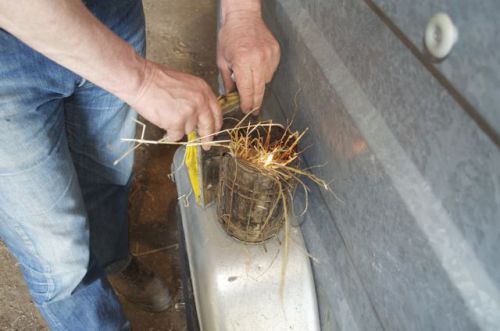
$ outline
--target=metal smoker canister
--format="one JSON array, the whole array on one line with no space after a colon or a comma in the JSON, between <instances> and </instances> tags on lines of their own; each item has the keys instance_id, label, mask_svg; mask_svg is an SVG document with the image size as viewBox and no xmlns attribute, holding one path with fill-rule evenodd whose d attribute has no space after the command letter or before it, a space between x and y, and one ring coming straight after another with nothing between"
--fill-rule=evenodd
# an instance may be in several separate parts
<instances>
[{"instance_id":1,"label":"metal smoker canister","mask_svg":"<svg viewBox=\"0 0 500 331\"><path fill-rule=\"evenodd\" d=\"M220 166L217 209L219 221L229 235L246 242L257 243L269 239L278 233L284 222L284 211L283 202L279 192L279 185L276 179L258 170L247 162L227 154L222 157ZM287 193L285 198L289 199Z\"/></svg>"}]
</instances>

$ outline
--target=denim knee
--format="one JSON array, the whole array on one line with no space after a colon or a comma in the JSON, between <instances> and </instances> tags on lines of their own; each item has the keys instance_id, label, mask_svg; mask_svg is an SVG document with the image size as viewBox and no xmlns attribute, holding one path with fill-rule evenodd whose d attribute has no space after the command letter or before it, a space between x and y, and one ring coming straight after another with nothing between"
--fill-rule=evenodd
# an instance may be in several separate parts
<instances>
[{"instance_id":1,"label":"denim knee","mask_svg":"<svg viewBox=\"0 0 500 331\"><path fill-rule=\"evenodd\" d=\"M49 235L43 235L43 227L37 229L36 222L32 223L10 218L0 209L0 236L11 252L16 258L34 301L37 305L41 305L69 297L85 276L89 262L89 255L88 244L83 244L88 240L88 236L85 232L80 234L76 233L73 238L65 235L56 239L57 234Z\"/></svg>"},{"instance_id":2,"label":"denim knee","mask_svg":"<svg viewBox=\"0 0 500 331\"><path fill-rule=\"evenodd\" d=\"M76 173L70 157L64 135L43 152L31 154L32 166L17 170L4 168L0 173L0 235L18 261L36 303L40 304L67 297L78 285L85 275L89 261L89 232L87 215ZM11 154L10 159L17 155Z\"/></svg>"},{"instance_id":3,"label":"denim knee","mask_svg":"<svg viewBox=\"0 0 500 331\"><path fill-rule=\"evenodd\" d=\"M64 264L48 266L44 261L44 266L39 265L35 267L31 264L25 263L20 264L21 270L27 283L34 302L37 306L42 306L58 300L63 300L70 297L73 292L79 285L87 272L87 267L84 263L72 265Z\"/></svg>"}]
</instances>

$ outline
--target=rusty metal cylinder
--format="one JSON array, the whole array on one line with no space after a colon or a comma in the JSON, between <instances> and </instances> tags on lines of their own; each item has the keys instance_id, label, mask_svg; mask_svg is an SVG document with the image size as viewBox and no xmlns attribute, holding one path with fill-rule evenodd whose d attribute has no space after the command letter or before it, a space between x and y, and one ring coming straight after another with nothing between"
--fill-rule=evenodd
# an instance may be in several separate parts
<instances>
[{"instance_id":1,"label":"rusty metal cylinder","mask_svg":"<svg viewBox=\"0 0 500 331\"><path fill-rule=\"evenodd\" d=\"M258 243L271 238L277 234L283 225L285 214L282 197L280 193L280 185L276 178L256 168L247 162L226 154L221 159L219 179L217 213L219 221L228 234L240 240L251 243ZM288 193L284 197L289 200Z\"/></svg>"}]
</instances>

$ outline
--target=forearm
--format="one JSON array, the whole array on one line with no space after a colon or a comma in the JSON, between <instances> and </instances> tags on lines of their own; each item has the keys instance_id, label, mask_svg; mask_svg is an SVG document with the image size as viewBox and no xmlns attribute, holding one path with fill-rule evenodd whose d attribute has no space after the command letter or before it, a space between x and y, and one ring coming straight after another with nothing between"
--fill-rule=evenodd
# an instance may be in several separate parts
<instances>
[{"instance_id":1,"label":"forearm","mask_svg":"<svg viewBox=\"0 0 500 331\"><path fill-rule=\"evenodd\" d=\"M240 12L253 12L260 16L261 14L261 0L221 0L221 13L222 23L226 19L227 15Z\"/></svg>"},{"instance_id":2,"label":"forearm","mask_svg":"<svg viewBox=\"0 0 500 331\"><path fill-rule=\"evenodd\" d=\"M110 92L122 98L127 102L134 98L144 79L145 61L136 53L132 47L112 32L90 13L80 0L0 0L0 26L34 49L61 65Z\"/></svg>"}]
</instances>

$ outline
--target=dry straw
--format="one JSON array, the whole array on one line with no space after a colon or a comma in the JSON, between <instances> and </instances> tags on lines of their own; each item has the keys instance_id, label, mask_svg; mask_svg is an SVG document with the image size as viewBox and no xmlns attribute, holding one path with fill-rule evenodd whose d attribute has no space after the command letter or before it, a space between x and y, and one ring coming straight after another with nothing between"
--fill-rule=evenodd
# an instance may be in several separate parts
<instances>
[{"instance_id":1,"label":"dry straw","mask_svg":"<svg viewBox=\"0 0 500 331\"><path fill-rule=\"evenodd\" d=\"M142 128L141 139L122 138L122 141L135 142L135 146L114 163L117 163L142 144L160 144L194 146L206 145L224 148L236 160L242 161L251 166L259 173L272 179L277 183L278 191L276 196L281 202L284 217L285 237L283 244L283 253L281 295L283 295L284 284L288 255L291 203L295 187L299 185L303 187L305 194L305 208L303 214L307 210L309 189L302 178L307 178L324 189L330 191L328 183L310 172L300 168L299 157L301 152L298 148L299 143L308 130L291 132L290 125L286 126L269 121L261 121L254 123L248 122L251 111L232 128L223 130L188 142L171 142L164 138L157 140L144 140L146 126L143 122L136 121ZM202 142L207 138L222 135L230 138L221 140L216 139L210 142ZM282 133L276 137L276 132Z\"/></svg>"}]
</instances>

